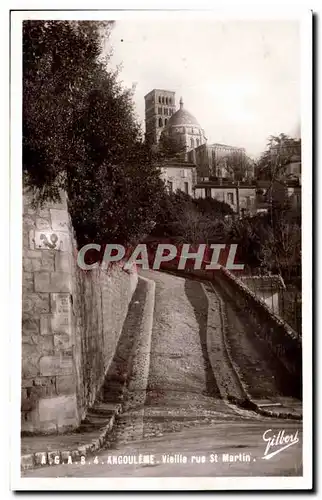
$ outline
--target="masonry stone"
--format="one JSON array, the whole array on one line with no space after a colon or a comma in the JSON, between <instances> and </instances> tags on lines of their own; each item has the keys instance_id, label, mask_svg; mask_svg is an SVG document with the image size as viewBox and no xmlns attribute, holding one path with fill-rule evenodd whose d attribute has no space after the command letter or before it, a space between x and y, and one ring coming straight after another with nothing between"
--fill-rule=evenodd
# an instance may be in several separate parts
<instances>
[{"instance_id":1,"label":"masonry stone","mask_svg":"<svg viewBox=\"0 0 322 500\"><path fill-rule=\"evenodd\" d=\"M54 335L54 345L57 351L67 351L71 346L72 345L71 338L70 336L66 334L65 335L61 334L63 335Z\"/></svg>"},{"instance_id":2,"label":"masonry stone","mask_svg":"<svg viewBox=\"0 0 322 500\"><path fill-rule=\"evenodd\" d=\"M33 259L34 258L42 258L42 251L40 250L26 250L24 253L24 255L25 257Z\"/></svg>"},{"instance_id":3,"label":"masonry stone","mask_svg":"<svg viewBox=\"0 0 322 500\"><path fill-rule=\"evenodd\" d=\"M35 227L35 221L33 217L29 216L24 216L23 221L24 225L26 225L28 227Z\"/></svg>"},{"instance_id":4,"label":"masonry stone","mask_svg":"<svg viewBox=\"0 0 322 500\"><path fill-rule=\"evenodd\" d=\"M39 364L40 368L40 374L44 376L71 374L73 373L73 361L72 357L66 356L55 355L53 356L45 356L41 357Z\"/></svg>"},{"instance_id":5,"label":"masonry stone","mask_svg":"<svg viewBox=\"0 0 322 500\"><path fill-rule=\"evenodd\" d=\"M57 393L61 395L64 394L64 395L73 394L75 390L76 383L75 376L74 374L70 375L61 375L56 377L56 381Z\"/></svg>"},{"instance_id":6,"label":"masonry stone","mask_svg":"<svg viewBox=\"0 0 322 500\"><path fill-rule=\"evenodd\" d=\"M29 248L31 249L35 249L35 232L32 228L30 231L29 229Z\"/></svg>"},{"instance_id":7,"label":"masonry stone","mask_svg":"<svg viewBox=\"0 0 322 500\"><path fill-rule=\"evenodd\" d=\"M35 317L40 316L40 314L49 312L50 305L49 294L47 293L29 293L23 295L22 300L22 309L24 317Z\"/></svg>"},{"instance_id":8,"label":"masonry stone","mask_svg":"<svg viewBox=\"0 0 322 500\"><path fill-rule=\"evenodd\" d=\"M77 421L76 399L75 395L65 395L49 398L43 399L39 401L39 416L43 422L59 422L62 426L64 419L64 417L69 418L73 418Z\"/></svg>"},{"instance_id":9,"label":"masonry stone","mask_svg":"<svg viewBox=\"0 0 322 500\"><path fill-rule=\"evenodd\" d=\"M70 291L71 287L71 281L69 273L57 272L52 272L52 273L44 271L35 272L35 292L66 292Z\"/></svg>"},{"instance_id":10,"label":"masonry stone","mask_svg":"<svg viewBox=\"0 0 322 500\"><path fill-rule=\"evenodd\" d=\"M42 265L42 270L47 271L54 271L54 265L55 257L52 251L50 250L42 252L42 261L41 259Z\"/></svg>"},{"instance_id":11,"label":"masonry stone","mask_svg":"<svg viewBox=\"0 0 322 500\"><path fill-rule=\"evenodd\" d=\"M59 204L50 202L41 208L35 208L27 194L24 194L23 235L23 270L22 325L22 398L21 426L22 432L61 432L77 426L101 388L105 374L112 360L127 312L128 306L137 283L137 275L125 273L119 268L109 273L94 272L85 273L79 269L76 262L77 248L67 208L67 200L65 194Z\"/></svg>"},{"instance_id":12,"label":"masonry stone","mask_svg":"<svg viewBox=\"0 0 322 500\"><path fill-rule=\"evenodd\" d=\"M44 218L36 218L36 228L40 230L42 230L51 229L50 224L48 220Z\"/></svg>"},{"instance_id":13,"label":"masonry stone","mask_svg":"<svg viewBox=\"0 0 322 500\"><path fill-rule=\"evenodd\" d=\"M55 257L55 271L58 271L69 272L72 266L71 258L70 254L69 254L65 252L56 252Z\"/></svg>"},{"instance_id":14,"label":"masonry stone","mask_svg":"<svg viewBox=\"0 0 322 500\"><path fill-rule=\"evenodd\" d=\"M37 376L39 372L39 358L38 354L37 354L33 356L29 353L29 354L30 355L26 354L26 350L23 345L22 352L22 378L26 378L33 377Z\"/></svg>"},{"instance_id":15,"label":"masonry stone","mask_svg":"<svg viewBox=\"0 0 322 500\"><path fill-rule=\"evenodd\" d=\"M54 209L50 209L51 221L52 228L53 230L62 231L68 231L69 227L69 219L68 212L65 210Z\"/></svg>"},{"instance_id":16,"label":"masonry stone","mask_svg":"<svg viewBox=\"0 0 322 500\"><path fill-rule=\"evenodd\" d=\"M40 323L39 319L34 319L28 318L22 320L22 334L25 335L39 334L40 332Z\"/></svg>"},{"instance_id":17,"label":"masonry stone","mask_svg":"<svg viewBox=\"0 0 322 500\"><path fill-rule=\"evenodd\" d=\"M35 271L40 271L42 268L42 259L40 258L35 259L35 258L32 259L28 258L24 258L23 261L23 271L31 273Z\"/></svg>"},{"instance_id":18,"label":"masonry stone","mask_svg":"<svg viewBox=\"0 0 322 500\"><path fill-rule=\"evenodd\" d=\"M42 314L40 317L40 331L41 335L52 335L51 322L52 315L50 314Z\"/></svg>"}]
</instances>

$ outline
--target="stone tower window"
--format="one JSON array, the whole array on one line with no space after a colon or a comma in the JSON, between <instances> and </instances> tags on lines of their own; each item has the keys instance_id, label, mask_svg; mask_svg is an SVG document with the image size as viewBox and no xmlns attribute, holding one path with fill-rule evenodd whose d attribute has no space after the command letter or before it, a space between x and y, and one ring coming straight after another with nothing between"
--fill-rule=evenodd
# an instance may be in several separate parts
<instances>
[{"instance_id":1,"label":"stone tower window","mask_svg":"<svg viewBox=\"0 0 322 500\"><path fill-rule=\"evenodd\" d=\"M159 127L162 127L163 126L163 122L161 116L159 119Z\"/></svg>"},{"instance_id":2,"label":"stone tower window","mask_svg":"<svg viewBox=\"0 0 322 500\"><path fill-rule=\"evenodd\" d=\"M164 104L164 97L162 97L162 104Z\"/></svg>"},{"instance_id":3,"label":"stone tower window","mask_svg":"<svg viewBox=\"0 0 322 500\"><path fill-rule=\"evenodd\" d=\"M194 148L194 140L192 137L190 140L191 144L191 148Z\"/></svg>"},{"instance_id":4,"label":"stone tower window","mask_svg":"<svg viewBox=\"0 0 322 500\"><path fill-rule=\"evenodd\" d=\"M200 142L199 139L196 139L197 147L198 147Z\"/></svg>"},{"instance_id":5,"label":"stone tower window","mask_svg":"<svg viewBox=\"0 0 322 500\"><path fill-rule=\"evenodd\" d=\"M161 105L161 97L159 95L159 102Z\"/></svg>"},{"instance_id":6,"label":"stone tower window","mask_svg":"<svg viewBox=\"0 0 322 500\"><path fill-rule=\"evenodd\" d=\"M169 99L169 103L171 106L172 102L172 99L170 97Z\"/></svg>"}]
</instances>

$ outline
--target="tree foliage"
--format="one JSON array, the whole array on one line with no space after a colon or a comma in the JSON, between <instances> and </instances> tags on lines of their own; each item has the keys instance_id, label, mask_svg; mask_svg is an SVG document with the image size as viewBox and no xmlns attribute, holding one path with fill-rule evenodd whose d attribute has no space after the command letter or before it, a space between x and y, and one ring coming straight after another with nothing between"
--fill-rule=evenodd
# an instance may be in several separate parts
<instances>
[{"instance_id":1,"label":"tree foliage","mask_svg":"<svg viewBox=\"0 0 322 500\"><path fill-rule=\"evenodd\" d=\"M235 151L237 152L232 152L227 155L218 161L222 162L221 163L223 169L227 172L228 176L232 178L237 181L241 181L246 180L253 178L253 161L243 152Z\"/></svg>"},{"instance_id":2,"label":"tree foliage","mask_svg":"<svg viewBox=\"0 0 322 500\"><path fill-rule=\"evenodd\" d=\"M102 58L102 44L109 36L112 23L52 21L25 21L23 29L23 65L24 75L23 98L23 165L25 185L33 188L38 204L48 199L58 200L60 189L65 189L68 194L71 214L79 245L92 241L130 243L149 231L156 215L164 187L159 175L158 160L142 141L142 134L134 115L131 90L125 89L118 83L118 73L108 69L108 55Z\"/></svg>"},{"instance_id":3,"label":"tree foliage","mask_svg":"<svg viewBox=\"0 0 322 500\"><path fill-rule=\"evenodd\" d=\"M286 166L291 162L293 157L301 158L301 139L294 139L283 133L282 133L277 136L270 136L267 144L267 148L258 161L257 170L257 174L258 178L273 181L285 177Z\"/></svg>"},{"instance_id":4,"label":"tree foliage","mask_svg":"<svg viewBox=\"0 0 322 500\"><path fill-rule=\"evenodd\" d=\"M231 207L227 204L211 198L201 198L195 199L183 192L179 190L174 193L165 193L163 197L159 214L156 221L156 225L153 231L153 235L157 237L168 237L172 238L178 242L195 243L220 242L226 233L226 226L224 222L224 216L232 213Z\"/></svg>"}]
</instances>

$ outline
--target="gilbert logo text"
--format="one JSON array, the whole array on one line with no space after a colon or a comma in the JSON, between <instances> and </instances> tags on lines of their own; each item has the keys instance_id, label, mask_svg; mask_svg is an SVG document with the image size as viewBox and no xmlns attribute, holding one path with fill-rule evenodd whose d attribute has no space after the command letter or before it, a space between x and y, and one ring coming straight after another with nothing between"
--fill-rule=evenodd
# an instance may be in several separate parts
<instances>
[{"instance_id":1,"label":"gilbert logo text","mask_svg":"<svg viewBox=\"0 0 322 500\"><path fill-rule=\"evenodd\" d=\"M299 442L298 431L293 434L286 434L285 430L281 430L276 434L274 434L272 429L267 429L263 434L263 439L267 444L262 459L268 460L274 456Z\"/></svg>"}]
</instances>

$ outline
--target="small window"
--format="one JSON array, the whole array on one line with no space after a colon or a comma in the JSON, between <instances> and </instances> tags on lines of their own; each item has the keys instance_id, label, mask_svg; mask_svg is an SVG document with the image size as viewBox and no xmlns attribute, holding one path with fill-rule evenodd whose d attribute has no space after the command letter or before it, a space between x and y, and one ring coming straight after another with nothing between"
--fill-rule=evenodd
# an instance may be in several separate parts
<instances>
[{"instance_id":1,"label":"small window","mask_svg":"<svg viewBox=\"0 0 322 500\"><path fill-rule=\"evenodd\" d=\"M172 104L172 100L173 99L169 98L169 104Z\"/></svg>"},{"instance_id":2,"label":"small window","mask_svg":"<svg viewBox=\"0 0 322 500\"><path fill-rule=\"evenodd\" d=\"M165 121L165 127L167 124L168 120L166 118Z\"/></svg>"},{"instance_id":3,"label":"small window","mask_svg":"<svg viewBox=\"0 0 322 500\"><path fill-rule=\"evenodd\" d=\"M168 98L166 96L166 103L168 106Z\"/></svg>"},{"instance_id":4,"label":"small window","mask_svg":"<svg viewBox=\"0 0 322 500\"><path fill-rule=\"evenodd\" d=\"M198 147L200 143L199 139L196 139L196 143L197 147Z\"/></svg>"},{"instance_id":5,"label":"small window","mask_svg":"<svg viewBox=\"0 0 322 500\"><path fill-rule=\"evenodd\" d=\"M158 110L158 114L162 114L162 107L159 107Z\"/></svg>"},{"instance_id":6,"label":"small window","mask_svg":"<svg viewBox=\"0 0 322 500\"><path fill-rule=\"evenodd\" d=\"M164 108L164 115L166 115L167 117L168 113L168 109L166 108Z\"/></svg>"},{"instance_id":7,"label":"small window","mask_svg":"<svg viewBox=\"0 0 322 500\"><path fill-rule=\"evenodd\" d=\"M163 122L161 116L159 119L159 127L163 127Z\"/></svg>"},{"instance_id":8,"label":"small window","mask_svg":"<svg viewBox=\"0 0 322 500\"><path fill-rule=\"evenodd\" d=\"M184 190L186 194L189 194L189 186L188 182L184 182Z\"/></svg>"},{"instance_id":9,"label":"small window","mask_svg":"<svg viewBox=\"0 0 322 500\"><path fill-rule=\"evenodd\" d=\"M205 196L206 198L210 198L211 196L211 188L205 188Z\"/></svg>"},{"instance_id":10,"label":"small window","mask_svg":"<svg viewBox=\"0 0 322 500\"><path fill-rule=\"evenodd\" d=\"M169 181L167 181L167 187L169 192L173 192L173 182Z\"/></svg>"},{"instance_id":11,"label":"small window","mask_svg":"<svg viewBox=\"0 0 322 500\"><path fill-rule=\"evenodd\" d=\"M164 102L164 97L162 97L162 104L164 104L165 100Z\"/></svg>"},{"instance_id":12,"label":"small window","mask_svg":"<svg viewBox=\"0 0 322 500\"><path fill-rule=\"evenodd\" d=\"M160 105L161 103L161 97L159 95L159 100L158 98Z\"/></svg>"},{"instance_id":13,"label":"small window","mask_svg":"<svg viewBox=\"0 0 322 500\"><path fill-rule=\"evenodd\" d=\"M190 140L191 144L191 148L194 148L195 144L194 145L194 140L192 137Z\"/></svg>"}]
</instances>

